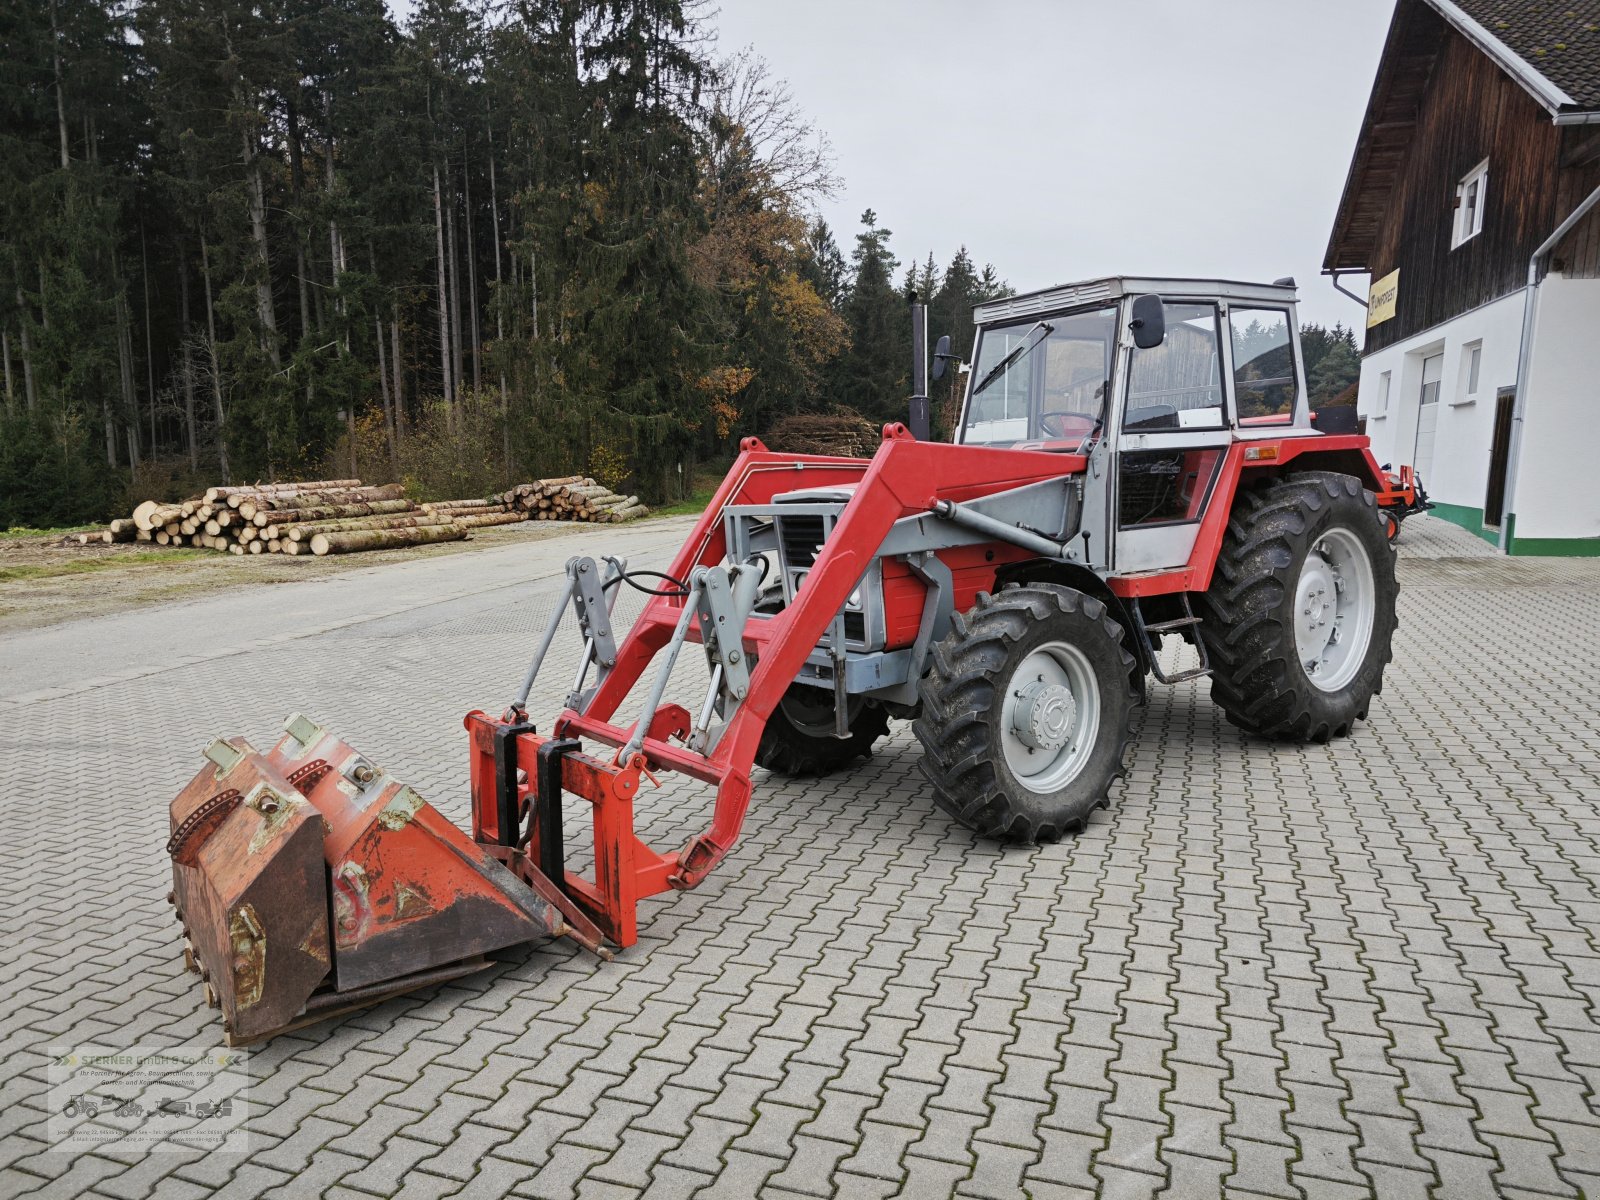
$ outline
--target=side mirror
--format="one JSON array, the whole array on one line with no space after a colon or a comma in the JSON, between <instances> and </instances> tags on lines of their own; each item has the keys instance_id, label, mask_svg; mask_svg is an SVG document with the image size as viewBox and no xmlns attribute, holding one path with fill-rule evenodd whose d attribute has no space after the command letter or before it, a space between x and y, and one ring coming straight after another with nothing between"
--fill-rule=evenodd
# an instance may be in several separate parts
<instances>
[{"instance_id":1,"label":"side mirror","mask_svg":"<svg viewBox=\"0 0 1600 1200\"><path fill-rule=\"evenodd\" d=\"M931 370L932 380L941 380L947 369L946 365L950 358L950 336L942 335L936 343L933 364Z\"/></svg>"},{"instance_id":2,"label":"side mirror","mask_svg":"<svg viewBox=\"0 0 1600 1200\"><path fill-rule=\"evenodd\" d=\"M1129 323L1136 348L1149 349L1162 345L1165 336L1164 307L1162 298L1154 293L1135 297L1132 306L1132 317Z\"/></svg>"}]
</instances>

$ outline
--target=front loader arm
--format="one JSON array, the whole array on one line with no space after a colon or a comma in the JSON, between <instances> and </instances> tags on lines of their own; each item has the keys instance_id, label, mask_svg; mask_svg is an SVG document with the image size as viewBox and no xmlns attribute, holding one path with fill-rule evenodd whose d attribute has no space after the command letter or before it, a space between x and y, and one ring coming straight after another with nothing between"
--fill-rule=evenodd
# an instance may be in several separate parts
<instances>
[{"instance_id":1,"label":"front loader arm","mask_svg":"<svg viewBox=\"0 0 1600 1200\"><path fill-rule=\"evenodd\" d=\"M677 595L652 597L617 650L615 663L580 710L569 708L556 719L553 739L519 732L520 761L529 774L522 798L535 814L559 803L559 795L541 795L531 765L542 747L555 739L584 738L615 748L610 763L573 753L561 777L562 787L595 803L596 883L567 872L560 882L611 939L628 946L636 939L635 903L646 895L697 886L735 844L749 805L753 763L765 724L872 564L892 527L904 517L928 513L939 499L961 501L1061 476L1082 467L1076 456L917 442L902 425L889 425L871 461L773 454L751 438L668 571L673 579L686 583L722 562L728 552L721 510L732 504L767 504L783 492L820 485L856 484L854 493L812 565L803 588L782 612L745 625L739 641L755 662L748 688L709 754L698 753L670 736L687 734L691 716L677 705L662 705L643 728L614 721L621 704L663 648L670 656L658 670L668 671L681 623L689 640L701 640L697 619L684 617L684 606L694 602ZM633 836L631 805L637 780L662 770L678 770L717 788L711 826L674 853L657 854ZM475 783L475 807L481 829L498 838L500 831ZM527 835L507 834L537 850L541 822L535 818ZM486 762L480 774L488 781L494 774Z\"/></svg>"}]
</instances>

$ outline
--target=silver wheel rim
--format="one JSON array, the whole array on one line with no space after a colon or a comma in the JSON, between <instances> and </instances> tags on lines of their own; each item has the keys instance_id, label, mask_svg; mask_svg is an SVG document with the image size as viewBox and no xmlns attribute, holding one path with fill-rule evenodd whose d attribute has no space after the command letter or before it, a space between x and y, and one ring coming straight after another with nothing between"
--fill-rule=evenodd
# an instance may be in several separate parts
<instances>
[{"instance_id":1,"label":"silver wheel rim","mask_svg":"<svg viewBox=\"0 0 1600 1200\"><path fill-rule=\"evenodd\" d=\"M1000 717L1003 749L1007 766L1018 783L1034 794L1053 794L1068 784L1083 770L1094 749L1101 715L1097 675L1081 649L1064 642L1050 642L1035 649L1021 662L1006 686Z\"/></svg>"},{"instance_id":2,"label":"silver wheel rim","mask_svg":"<svg viewBox=\"0 0 1600 1200\"><path fill-rule=\"evenodd\" d=\"M1297 654L1309 681L1320 690L1334 692L1348 685L1362 667L1371 638L1375 608L1375 590L1371 560L1361 540L1350 529L1333 528L1316 539L1302 566L1296 587L1293 617Z\"/></svg>"}]
</instances>

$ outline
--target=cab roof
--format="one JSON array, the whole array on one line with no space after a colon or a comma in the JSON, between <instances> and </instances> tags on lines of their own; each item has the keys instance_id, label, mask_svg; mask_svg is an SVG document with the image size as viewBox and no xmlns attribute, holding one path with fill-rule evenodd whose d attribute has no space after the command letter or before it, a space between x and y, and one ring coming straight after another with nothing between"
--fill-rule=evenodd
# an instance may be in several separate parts
<instances>
[{"instance_id":1,"label":"cab roof","mask_svg":"<svg viewBox=\"0 0 1600 1200\"><path fill-rule=\"evenodd\" d=\"M1124 296L1154 293L1173 299L1211 298L1280 304L1295 303L1298 291L1293 280L1288 279L1268 284L1216 279L1166 278L1118 276L1055 286L983 303L974 308L974 322L979 325L1002 323L1101 302L1113 302Z\"/></svg>"}]
</instances>

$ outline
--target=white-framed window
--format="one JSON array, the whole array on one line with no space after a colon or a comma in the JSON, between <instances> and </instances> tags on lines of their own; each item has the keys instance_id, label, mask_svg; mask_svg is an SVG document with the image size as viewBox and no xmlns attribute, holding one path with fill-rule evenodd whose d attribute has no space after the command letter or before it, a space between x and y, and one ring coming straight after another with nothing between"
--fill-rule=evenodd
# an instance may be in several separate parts
<instances>
[{"instance_id":1,"label":"white-framed window","mask_svg":"<svg viewBox=\"0 0 1600 1200\"><path fill-rule=\"evenodd\" d=\"M1378 385L1378 392L1375 415L1380 416L1386 415L1388 411L1392 376L1392 372L1385 371L1380 374Z\"/></svg>"},{"instance_id":2,"label":"white-framed window","mask_svg":"<svg viewBox=\"0 0 1600 1200\"><path fill-rule=\"evenodd\" d=\"M1468 352L1466 394L1475 395L1479 388L1482 353L1482 343L1478 342L1468 346Z\"/></svg>"},{"instance_id":3,"label":"white-framed window","mask_svg":"<svg viewBox=\"0 0 1600 1200\"><path fill-rule=\"evenodd\" d=\"M1485 159L1464 176L1456 186L1452 241L1452 249L1458 247L1482 231L1489 162Z\"/></svg>"}]
</instances>

